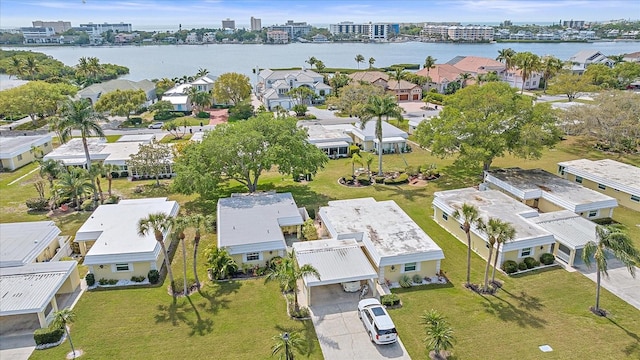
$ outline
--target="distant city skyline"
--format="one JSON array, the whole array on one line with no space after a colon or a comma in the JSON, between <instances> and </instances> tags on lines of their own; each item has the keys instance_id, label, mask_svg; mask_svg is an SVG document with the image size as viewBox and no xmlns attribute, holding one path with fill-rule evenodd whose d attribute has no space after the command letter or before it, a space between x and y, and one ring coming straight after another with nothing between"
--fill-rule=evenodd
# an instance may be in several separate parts
<instances>
[{"instance_id":1,"label":"distant city skyline","mask_svg":"<svg viewBox=\"0 0 640 360\"><path fill-rule=\"evenodd\" d=\"M344 21L361 22L460 22L464 24L476 24L497 23L510 19L513 23L545 24L556 23L561 20L606 21L616 19L640 20L640 1L624 0L597 1L587 0L411 0L402 2L341 0L307 1L279 0L266 1L254 0L186 0L180 1L143 0L1 0L0 5L0 28L29 27L33 21L70 21L74 27L86 22L131 23L134 29L150 29L155 26L162 27L183 25L183 29L194 27L220 28L222 20L229 18L236 21L236 27L250 27L251 16L262 20L262 26L282 24L289 20L324 26Z\"/></svg>"}]
</instances>

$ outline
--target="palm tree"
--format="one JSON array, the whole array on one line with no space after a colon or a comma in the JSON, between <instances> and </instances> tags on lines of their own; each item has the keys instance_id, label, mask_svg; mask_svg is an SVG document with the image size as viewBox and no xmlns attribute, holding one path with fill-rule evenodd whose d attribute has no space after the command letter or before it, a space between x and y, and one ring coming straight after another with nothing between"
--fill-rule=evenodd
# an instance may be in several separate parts
<instances>
[{"instance_id":1,"label":"palm tree","mask_svg":"<svg viewBox=\"0 0 640 360\"><path fill-rule=\"evenodd\" d=\"M91 76L91 78L97 81L98 79L98 74L100 74L102 70L102 66L98 57L89 57L87 60L89 73Z\"/></svg>"},{"instance_id":2,"label":"palm tree","mask_svg":"<svg viewBox=\"0 0 640 360\"><path fill-rule=\"evenodd\" d=\"M425 340L427 343L427 347L434 353L429 355L434 359L446 359L448 356L448 350L452 348L455 341L453 334L453 330L447 322L442 321L436 322L428 327L426 331L428 336Z\"/></svg>"},{"instance_id":3,"label":"palm tree","mask_svg":"<svg viewBox=\"0 0 640 360\"><path fill-rule=\"evenodd\" d=\"M103 116L95 111L87 99L82 99L75 101L69 99L63 103L61 111L62 118L60 126L62 130L62 137L70 138L73 130L79 130L81 134L84 151L85 153L87 170L91 171L91 160L88 147L87 138L93 135L101 137L106 136L98 123L99 120L104 120ZM97 192L94 188L94 201L97 201ZM96 188L93 180L92 183Z\"/></svg>"},{"instance_id":4,"label":"palm tree","mask_svg":"<svg viewBox=\"0 0 640 360\"><path fill-rule=\"evenodd\" d=\"M53 327L65 329L64 330L69 340L72 352L74 360L76 357L76 352L67 326L73 323L76 319L76 314L72 309L67 308L54 312Z\"/></svg>"},{"instance_id":5,"label":"palm tree","mask_svg":"<svg viewBox=\"0 0 640 360\"><path fill-rule=\"evenodd\" d=\"M369 69L372 69L374 64L376 60L375 58L371 57L370 57L368 61L369 65Z\"/></svg>"},{"instance_id":6,"label":"palm tree","mask_svg":"<svg viewBox=\"0 0 640 360\"><path fill-rule=\"evenodd\" d=\"M184 232L189 227L190 223L189 218L181 216L173 219L172 226L173 235L178 239L181 244L182 248L183 258L183 293L186 297L188 293L187 274L187 260L185 240L186 236Z\"/></svg>"},{"instance_id":7,"label":"palm tree","mask_svg":"<svg viewBox=\"0 0 640 360\"><path fill-rule=\"evenodd\" d=\"M313 56L312 56L307 60L304 61L310 65L310 68L314 68L313 67L317 62L318 60Z\"/></svg>"},{"instance_id":8,"label":"palm tree","mask_svg":"<svg viewBox=\"0 0 640 360\"><path fill-rule=\"evenodd\" d=\"M75 200L76 206L76 210L81 210L81 201L84 195L94 190L94 186L91 182L88 172L84 169L76 167L71 167L69 170L60 174L58 181L55 185L56 192L60 195L69 197L73 200Z\"/></svg>"},{"instance_id":9,"label":"palm tree","mask_svg":"<svg viewBox=\"0 0 640 360\"><path fill-rule=\"evenodd\" d=\"M371 174L371 168L370 170L371 165L375 158L371 153L366 152L361 155L360 155L365 165L366 163L368 173Z\"/></svg>"},{"instance_id":10,"label":"palm tree","mask_svg":"<svg viewBox=\"0 0 640 360\"><path fill-rule=\"evenodd\" d=\"M208 229L212 219L208 215L207 217L197 214L190 217L190 225L195 228L195 233L193 243L194 243L193 252L193 269L196 285L199 290L200 284L198 276L197 267L197 257L198 249L201 237L201 231L203 228Z\"/></svg>"},{"instance_id":11,"label":"palm tree","mask_svg":"<svg viewBox=\"0 0 640 360\"><path fill-rule=\"evenodd\" d=\"M564 63L559 59L553 56L546 56L542 58L541 69L544 81L544 89L543 91L546 95L547 86L550 79L563 69Z\"/></svg>"},{"instance_id":12,"label":"palm tree","mask_svg":"<svg viewBox=\"0 0 640 360\"><path fill-rule=\"evenodd\" d=\"M269 271L265 280L267 282L276 280L280 285L281 290L285 292L293 292L295 309L299 309L298 299L297 292L298 294L297 282L304 277L309 276L313 276L320 280L320 273L311 264L306 264L301 267L298 265L293 251L290 251L275 268Z\"/></svg>"},{"instance_id":13,"label":"palm tree","mask_svg":"<svg viewBox=\"0 0 640 360\"><path fill-rule=\"evenodd\" d=\"M22 59L16 56L12 56L14 57L11 57L11 65L9 69L7 69L7 73L9 74L9 79L10 79L12 75L17 77L23 75L24 75L25 71L24 63L23 63Z\"/></svg>"},{"instance_id":14,"label":"palm tree","mask_svg":"<svg viewBox=\"0 0 640 360\"><path fill-rule=\"evenodd\" d=\"M499 55L496 57L496 61L497 60L504 63L507 71L509 71L512 67L513 69L514 62L513 64L513 59L516 54L514 50L510 48L506 48L498 51Z\"/></svg>"},{"instance_id":15,"label":"palm tree","mask_svg":"<svg viewBox=\"0 0 640 360\"><path fill-rule=\"evenodd\" d=\"M618 226L604 226L596 225L596 241L592 240L586 243L583 251L582 258L585 264L590 268L592 261L596 263L596 300L593 312L599 315L604 315L599 306L601 279L601 275L608 277L607 269L608 265L607 254L611 253L626 266L630 274L635 278L635 268L640 262L640 253L633 243L630 237Z\"/></svg>"},{"instance_id":16,"label":"palm tree","mask_svg":"<svg viewBox=\"0 0 640 360\"><path fill-rule=\"evenodd\" d=\"M226 249L222 248L222 249L212 246L206 250L205 255L214 280L221 280L227 278L237 271L238 267L237 263L235 261L231 256Z\"/></svg>"},{"instance_id":17,"label":"palm tree","mask_svg":"<svg viewBox=\"0 0 640 360\"><path fill-rule=\"evenodd\" d=\"M283 351L283 353L279 355L279 359L290 360L294 360L294 349L301 353L303 352L302 348L304 344L304 340L298 332L284 332L286 333L279 334L272 337L274 344L272 348L272 356L273 356Z\"/></svg>"},{"instance_id":18,"label":"palm tree","mask_svg":"<svg viewBox=\"0 0 640 360\"><path fill-rule=\"evenodd\" d=\"M104 164L103 162L102 167L103 173L107 179L108 183L108 195L112 197L112 187L113 173L120 171L119 167L113 164Z\"/></svg>"},{"instance_id":19,"label":"palm tree","mask_svg":"<svg viewBox=\"0 0 640 360\"><path fill-rule=\"evenodd\" d=\"M493 254L495 244L498 238L503 230L505 223L498 219L494 218L490 218L486 224L482 223L481 229L486 233L489 247L489 254L487 259L484 278L483 291L486 292L488 291L488 282L489 270Z\"/></svg>"},{"instance_id":20,"label":"palm tree","mask_svg":"<svg viewBox=\"0 0 640 360\"><path fill-rule=\"evenodd\" d=\"M459 75L459 76L461 88L464 88L466 85L467 80L473 79L473 75L472 75L469 73L463 73Z\"/></svg>"},{"instance_id":21,"label":"palm tree","mask_svg":"<svg viewBox=\"0 0 640 360\"><path fill-rule=\"evenodd\" d=\"M359 64L365 60L364 56L360 54L357 54L355 58L356 63L357 62L358 68L359 70Z\"/></svg>"},{"instance_id":22,"label":"palm tree","mask_svg":"<svg viewBox=\"0 0 640 360\"><path fill-rule=\"evenodd\" d=\"M355 165L358 164L362 165L363 163L361 156L357 153L353 153L351 157L350 161L349 161L352 167L352 173L355 177Z\"/></svg>"},{"instance_id":23,"label":"palm tree","mask_svg":"<svg viewBox=\"0 0 640 360\"><path fill-rule=\"evenodd\" d=\"M475 206L465 203L463 203L462 208L454 211L452 215L455 219L463 219L463 229L466 234L467 238L467 264L466 281L466 285L469 286L470 282L471 260L471 238L470 231L472 226L475 226L479 228L482 227L482 220L479 215L478 210Z\"/></svg>"},{"instance_id":24,"label":"palm tree","mask_svg":"<svg viewBox=\"0 0 640 360\"><path fill-rule=\"evenodd\" d=\"M210 73L208 69L204 68L199 68L197 74L196 72L196 77L199 78L208 75Z\"/></svg>"},{"instance_id":25,"label":"palm tree","mask_svg":"<svg viewBox=\"0 0 640 360\"><path fill-rule=\"evenodd\" d=\"M383 176L382 167L382 142L383 138L382 129L382 116L394 116L398 118L402 118L401 109L397 104L395 96L390 95L379 96L375 95L370 97L365 105L361 119L361 128L364 129L368 121L376 117L376 127L375 134L378 141L378 175Z\"/></svg>"},{"instance_id":26,"label":"palm tree","mask_svg":"<svg viewBox=\"0 0 640 360\"><path fill-rule=\"evenodd\" d=\"M436 64L437 59L436 59L429 55L429 56L426 57L425 62L423 67L426 69L427 69L427 77L431 77L429 75L430 69L435 67L435 62Z\"/></svg>"},{"instance_id":27,"label":"palm tree","mask_svg":"<svg viewBox=\"0 0 640 360\"><path fill-rule=\"evenodd\" d=\"M315 64L316 68L317 71L321 71L325 69L326 66L324 64L321 60L317 60Z\"/></svg>"},{"instance_id":28,"label":"palm tree","mask_svg":"<svg viewBox=\"0 0 640 360\"><path fill-rule=\"evenodd\" d=\"M39 162L40 167L39 172L40 176L48 181L51 189L52 191L54 187L54 181L58 176L62 170L59 162L52 159L42 161L41 159Z\"/></svg>"},{"instance_id":29,"label":"palm tree","mask_svg":"<svg viewBox=\"0 0 640 360\"><path fill-rule=\"evenodd\" d=\"M406 79L405 78L407 74L404 70L404 67L394 67L392 72L389 73L389 78L393 80L397 81L397 88L398 92L400 88L400 81L404 79Z\"/></svg>"},{"instance_id":30,"label":"palm tree","mask_svg":"<svg viewBox=\"0 0 640 360\"><path fill-rule=\"evenodd\" d=\"M513 59L515 65L519 68L521 72L522 82L521 95L524 91L525 82L531 77L533 72L540 70L541 66L541 62L539 56L530 52L522 52L516 54Z\"/></svg>"},{"instance_id":31,"label":"palm tree","mask_svg":"<svg viewBox=\"0 0 640 360\"><path fill-rule=\"evenodd\" d=\"M170 287L173 299L176 300L176 295L174 285L174 279L172 271L168 252L164 240L165 234L168 233L172 225L172 220L170 216L162 212L148 214L147 218L143 218L138 221L137 230L138 236L145 236L153 232L156 241L160 244L163 252L165 264L170 281Z\"/></svg>"},{"instance_id":32,"label":"palm tree","mask_svg":"<svg viewBox=\"0 0 640 360\"><path fill-rule=\"evenodd\" d=\"M100 180L104 173L104 171L102 168L102 163L98 163L91 167L89 171L89 175L94 183L96 184L96 188L102 205L103 203L104 205L104 195L101 187L101 183Z\"/></svg>"},{"instance_id":33,"label":"palm tree","mask_svg":"<svg viewBox=\"0 0 640 360\"><path fill-rule=\"evenodd\" d=\"M514 240L516 235L516 231L512 224L504 222L502 230L499 235L496 239L496 255L494 259L492 274L492 279L491 283L494 284L495 282L495 277L496 269L498 265L498 255L500 252L500 246L504 243Z\"/></svg>"},{"instance_id":34,"label":"palm tree","mask_svg":"<svg viewBox=\"0 0 640 360\"><path fill-rule=\"evenodd\" d=\"M40 69L39 65L37 61L33 56L29 55L28 55L25 60L24 65L24 72L29 75L30 79L34 79L35 74L40 70Z\"/></svg>"},{"instance_id":35,"label":"palm tree","mask_svg":"<svg viewBox=\"0 0 640 360\"><path fill-rule=\"evenodd\" d=\"M61 143L61 144L65 144L68 140L70 133L65 135L63 127L62 129L63 121L63 119L57 116L52 116L48 118L48 126L49 130L54 132L58 138Z\"/></svg>"},{"instance_id":36,"label":"palm tree","mask_svg":"<svg viewBox=\"0 0 640 360\"><path fill-rule=\"evenodd\" d=\"M625 61L624 59L625 55L623 54L620 54L616 55L612 55L606 56L610 59L614 61L614 65Z\"/></svg>"}]
</instances>

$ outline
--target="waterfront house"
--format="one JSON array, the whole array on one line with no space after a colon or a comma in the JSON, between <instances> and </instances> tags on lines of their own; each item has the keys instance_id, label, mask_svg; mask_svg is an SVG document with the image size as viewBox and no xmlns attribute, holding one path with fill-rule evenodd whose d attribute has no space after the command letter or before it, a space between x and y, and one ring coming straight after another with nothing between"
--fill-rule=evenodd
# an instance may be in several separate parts
<instances>
[{"instance_id":1,"label":"waterfront house","mask_svg":"<svg viewBox=\"0 0 640 360\"><path fill-rule=\"evenodd\" d=\"M52 142L52 137L49 133L42 135L20 136L0 136L0 160L2 169L13 171L36 160L37 157L50 153L53 149Z\"/></svg>"},{"instance_id":2,"label":"waterfront house","mask_svg":"<svg viewBox=\"0 0 640 360\"><path fill-rule=\"evenodd\" d=\"M418 85L409 82L405 80L395 81L397 80L390 80L390 76L386 73L378 71L359 71L348 75L352 83L357 82L365 82L382 87L385 91L389 91L395 94L397 101L418 101L422 99L422 88Z\"/></svg>"},{"instance_id":3,"label":"waterfront house","mask_svg":"<svg viewBox=\"0 0 640 360\"><path fill-rule=\"evenodd\" d=\"M278 105L284 109L289 110L295 105L294 99L287 95L289 91L299 87L306 87L314 92L316 99L312 102L317 103L323 103L326 96L331 93L331 87L324 83L324 77L314 71L308 69L294 70L279 70L275 71L268 69L262 69L257 74L258 81L255 88L256 95L268 110L274 110Z\"/></svg>"},{"instance_id":4,"label":"waterfront house","mask_svg":"<svg viewBox=\"0 0 640 360\"><path fill-rule=\"evenodd\" d=\"M581 74L586 70L589 65L594 64L603 64L611 68L614 66L615 62L607 57L602 52L595 50L582 50L575 54L569 58L569 63L571 64L571 68L572 72L576 73Z\"/></svg>"},{"instance_id":5,"label":"waterfront house","mask_svg":"<svg viewBox=\"0 0 640 360\"><path fill-rule=\"evenodd\" d=\"M416 72L416 75L427 77L431 79L425 86L425 90L428 91L435 88L438 93L445 93L449 83L458 82L463 71L452 65L448 64L435 64L433 68L428 69L424 68Z\"/></svg>"},{"instance_id":6,"label":"waterfront house","mask_svg":"<svg viewBox=\"0 0 640 360\"><path fill-rule=\"evenodd\" d=\"M94 105L102 95L118 90L122 91L127 90L144 90L147 102L143 106L148 106L154 103L157 99L156 95L155 84L148 80L134 81L123 79L115 79L100 83L93 84L77 92L76 98L87 99Z\"/></svg>"}]
</instances>

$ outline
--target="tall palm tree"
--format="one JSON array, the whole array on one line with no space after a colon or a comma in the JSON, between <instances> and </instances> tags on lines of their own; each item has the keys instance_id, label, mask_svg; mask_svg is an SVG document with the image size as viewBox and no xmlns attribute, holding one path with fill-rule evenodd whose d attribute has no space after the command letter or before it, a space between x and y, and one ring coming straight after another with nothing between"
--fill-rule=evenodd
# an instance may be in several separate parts
<instances>
[{"instance_id":1,"label":"tall palm tree","mask_svg":"<svg viewBox=\"0 0 640 360\"><path fill-rule=\"evenodd\" d=\"M52 191L54 187L54 181L59 175L62 169L58 161L51 159L46 160L39 160L39 173L41 177L49 182L50 188Z\"/></svg>"},{"instance_id":2,"label":"tall palm tree","mask_svg":"<svg viewBox=\"0 0 640 360\"><path fill-rule=\"evenodd\" d=\"M199 78L208 75L210 73L208 69L204 68L199 68L197 74L196 72L196 77Z\"/></svg>"},{"instance_id":3,"label":"tall palm tree","mask_svg":"<svg viewBox=\"0 0 640 360\"><path fill-rule=\"evenodd\" d=\"M54 187L57 193L62 197L67 196L76 202L76 210L81 210L81 202L85 194L89 193L95 188L91 181L90 177L87 171L84 169L76 167L71 167L69 170L61 173L57 182Z\"/></svg>"},{"instance_id":4,"label":"tall palm tree","mask_svg":"<svg viewBox=\"0 0 640 360\"><path fill-rule=\"evenodd\" d=\"M70 133L66 134L64 133L64 129L62 128L63 124L63 119L57 116L52 116L48 118L48 128L49 130L54 132L58 138L61 143L62 144L66 144L66 143L69 139Z\"/></svg>"},{"instance_id":5,"label":"tall palm tree","mask_svg":"<svg viewBox=\"0 0 640 360\"><path fill-rule=\"evenodd\" d=\"M370 57L368 61L369 65L369 69L372 69L374 64L376 60L375 58L371 57Z\"/></svg>"},{"instance_id":6,"label":"tall palm tree","mask_svg":"<svg viewBox=\"0 0 640 360\"><path fill-rule=\"evenodd\" d=\"M399 92L400 86L400 81L406 78L407 74L404 70L404 67L394 67L392 72L389 73L389 78L393 80L397 81L397 89Z\"/></svg>"},{"instance_id":7,"label":"tall palm tree","mask_svg":"<svg viewBox=\"0 0 640 360\"><path fill-rule=\"evenodd\" d=\"M365 105L363 113L361 117L361 128L364 129L369 120L376 118L376 125L375 134L378 141L378 175L383 176L382 167L382 142L383 138L382 129L382 116L394 116L398 118L402 118L401 109L397 104L395 96L391 95L387 95L379 96L375 95L370 97Z\"/></svg>"},{"instance_id":8,"label":"tall palm tree","mask_svg":"<svg viewBox=\"0 0 640 360\"><path fill-rule=\"evenodd\" d=\"M516 231L512 224L505 222L503 226L502 230L499 235L496 239L496 255L494 259L492 274L492 279L491 284L495 283L495 277L496 269L498 265L498 259L500 251L500 246L505 243L514 240L516 235Z\"/></svg>"},{"instance_id":9,"label":"tall palm tree","mask_svg":"<svg viewBox=\"0 0 640 360\"><path fill-rule=\"evenodd\" d=\"M16 56L12 56L14 57L11 57L11 65L9 69L7 69L7 73L9 74L10 79L12 75L17 78L25 73L25 68L22 59Z\"/></svg>"},{"instance_id":10,"label":"tall palm tree","mask_svg":"<svg viewBox=\"0 0 640 360\"><path fill-rule=\"evenodd\" d=\"M91 171L91 160L87 142L87 138L93 135L101 137L105 136L104 132L97 122L106 118L95 111L87 99L82 99L75 101L69 99L62 104L61 113L61 122L60 126L62 130L62 137L70 138L73 130L79 130L82 138L83 148L85 153L87 170ZM97 190L94 189L94 201L97 201ZM95 189L95 182L92 182Z\"/></svg>"},{"instance_id":11,"label":"tall palm tree","mask_svg":"<svg viewBox=\"0 0 640 360\"><path fill-rule=\"evenodd\" d=\"M299 310L298 297L297 295L298 291L297 282L304 277L309 276L313 276L320 280L320 275L316 268L309 264L306 264L300 267L297 263L294 252L290 251L275 268L269 271L265 280L266 282L273 281L277 281L280 285L282 291L288 292L292 291L294 295L294 301L295 309Z\"/></svg>"},{"instance_id":12,"label":"tall palm tree","mask_svg":"<svg viewBox=\"0 0 640 360\"><path fill-rule=\"evenodd\" d=\"M74 360L76 357L76 351L73 344L67 325L72 324L76 319L76 314L72 309L67 308L54 312L53 325L55 327L64 329L65 332L69 340Z\"/></svg>"},{"instance_id":13,"label":"tall palm tree","mask_svg":"<svg viewBox=\"0 0 640 360\"><path fill-rule=\"evenodd\" d=\"M98 80L98 76L102 71L102 66L98 57L89 57L87 60L89 73L91 76L91 78L97 81Z\"/></svg>"},{"instance_id":14,"label":"tall palm tree","mask_svg":"<svg viewBox=\"0 0 640 360\"><path fill-rule=\"evenodd\" d=\"M436 61L438 60L429 55L425 59L424 66L423 66L426 70L427 68L427 77L431 77L429 75L430 69L435 67L435 65Z\"/></svg>"},{"instance_id":15,"label":"tall palm tree","mask_svg":"<svg viewBox=\"0 0 640 360\"><path fill-rule=\"evenodd\" d=\"M364 62L365 59L363 55L359 54L357 54L355 58L356 63L357 61L358 68L359 70L359 64L363 62Z\"/></svg>"},{"instance_id":16,"label":"tall palm tree","mask_svg":"<svg viewBox=\"0 0 640 360\"><path fill-rule=\"evenodd\" d=\"M156 213L152 213L138 221L137 232L139 236L145 236L153 232L156 241L160 244L163 252L165 264L170 281L170 287L173 298L175 302L176 296L174 284L174 279L168 252L165 243L165 234L167 234L171 228L173 222L171 217L165 213L161 212Z\"/></svg>"},{"instance_id":17,"label":"tall palm tree","mask_svg":"<svg viewBox=\"0 0 640 360\"><path fill-rule=\"evenodd\" d=\"M211 224L212 220L209 216L206 217L200 214L196 214L190 217L190 225L195 229L195 233L193 241L193 269L196 285L199 290L200 284L198 276L197 267L197 259L198 249L201 237L201 232L204 227L205 231L211 227L207 224Z\"/></svg>"},{"instance_id":18,"label":"tall palm tree","mask_svg":"<svg viewBox=\"0 0 640 360\"><path fill-rule=\"evenodd\" d=\"M173 235L177 238L181 245L183 257L183 293L185 296L188 294L187 273L187 260L185 238L186 238L185 231L189 226L190 224L189 218L181 216L173 219L172 226Z\"/></svg>"},{"instance_id":19,"label":"tall palm tree","mask_svg":"<svg viewBox=\"0 0 640 360\"><path fill-rule=\"evenodd\" d=\"M100 180L104 173L104 171L101 163L97 163L91 167L89 171L89 175L94 183L96 184L96 187L101 204L104 204L104 195L101 186L101 180Z\"/></svg>"},{"instance_id":20,"label":"tall palm tree","mask_svg":"<svg viewBox=\"0 0 640 360\"><path fill-rule=\"evenodd\" d=\"M310 68L314 68L312 67L317 63L318 59L317 59L313 56L312 56L307 60L304 61L309 64Z\"/></svg>"},{"instance_id":21,"label":"tall palm tree","mask_svg":"<svg viewBox=\"0 0 640 360\"><path fill-rule=\"evenodd\" d=\"M459 76L461 88L463 88L465 87L468 80L473 79L473 75L469 74L471 73L463 73L459 75Z\"/></svg>"},{"instance_id":22,"label":"tall palm tree","mask_svg":"<svg viewBox=\"0 0 640 360\"><path fill-rule=\"evenodd\" d=\"M532 73L541 70L541 62L539 56L530 52L522 52L516 54L513 59L515 65L519 68L521 72L522 82L521 95L524 91L525 82L531 77Z\"/></svg>"},{"instance_id":23,"label":"tall palm tree","mask_svg":"<svg viewBox=\"0 0 640 360\"><path fill-rule=\"evenodd\" d=\"M272 357L280 352L279 359L284 360L294 360L294 349L301 353L305 342L304 338L297 332L284 332L286 333L279 334L272 337L274 344L272 347Z\"/></svg>"},{"instance_id":24,"label":"tall palm tree","mask_svg":"<svg viewBox=\"0 0 640 360\"><path fill-rule=\"evenodd\" d=\"M105 176L108 182L108 196L112 196L112 189L113 173L115 173L119 171L119 167L113 164L104 164L103 162L102 167L103 173Z\"/></svg>"},{"instance_id":25,"label":"tall palm tree","mask_svg":"<svg viewBox=\"0 0 640 360\"><path fill-rule=\"evenodd\" d=\"M587 267L591 267L593 261L596 265L596 299L593 311L599 315L603 314L599 307L601 279L601 274L608 278L608 264L607 253L612 254L626 266L630 274L635 278L635 267L640 264L640 253L633 243L630 237L619 226L602 226L598 225L596 228L596 241L588 241L583 250L582 258Z\"/></svg>"},{"instance_id":26,"label":"tall palm tree","mask_svg":"<svg viewBox=\"0 0 640 360\"><path fill-rule=\"evenodd\" d=\"M489 270L494 250L495 245L504 228L505 223L499 219L495 218L490 218L486 224L483 223L481 229L486 233L489 247L489 253L486 264L485 271L483 289L484 293L488 291L488 284Z\"/></svg>"},{"instance_id":27,"label":"tall palm tree","mask_svg":"<svg viewBox=\"0 0 640 360\"><path fill-rule=\"evenodd\" d=\"M39 72L40 68L38 61L32 56L28 55L25 60L24 65L24 72L28 75L29 75L30 79L34 79L35 75Z\"/></svg>"},{"instance_id":28,"label":"tall palm tree","mask_svg":"<svg viewBox=\"0 0 640 360\"><path fill-rule=\"evenodd\" d=\"M510 48L505 48L507 49L502 49L498 51L499 55L496 58L496 60L504 63L507 71L509 71L514 66L513 59L516 54L514 50Z\"/></svg>"},{"instance_id":29,"label":"tall palm tree","mask_svg":"<svg viewBox=\"0 0 640 360\"><path fill-rule=\"evenodd\" d=\"M543 92L546 94L547 87L549 80L563 69L564 65L563 61L553 56L546 56L542 58L541 65L541 69L544 81L544 88Z\"/></svg>"},{"instance_id":30,"label":"tall palm tree","mask_svg":"<svg viewBox=\"0 0 640 360\"><path fill-rule=\"evenodd\" d=\"M466 283L467 287L470 283L471 259L471 237L470 232L472 226L482 227L483 222L479 215L478 210L475 206L465 203L463 203L462 208L454 211L452 215L455 219L463 219L463 229L466 234L467 238L467 262Z\"/></svg>"}]
</instances>

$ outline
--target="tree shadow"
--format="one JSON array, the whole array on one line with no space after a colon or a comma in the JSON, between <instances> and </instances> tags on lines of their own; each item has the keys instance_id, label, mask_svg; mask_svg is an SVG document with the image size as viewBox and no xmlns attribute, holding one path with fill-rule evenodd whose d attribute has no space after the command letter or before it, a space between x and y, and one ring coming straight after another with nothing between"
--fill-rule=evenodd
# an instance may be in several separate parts
<instances>
[{"instance_id":1,"label":"tree shadow","mask_svg":"<svg viewBox=\"0 0 640 360\"><path fill-rule=\"evenodd\" d=\"M438 181L438 184L441 189L448 190L474 186L478 185L482 180L482 168L473 166L470 167L455 163L444 168Z\"/></svg>"},{"instance_id":2,"label":"tree shadow","mask_svg":"<svg viewBox=\"0 0 640 360\"><path fill-rule=\"evenodd\" d=\"M607 318L610 322L622 330L630 337L634 340L622 350L628 357L635 354L640 355L640 337L635 333L631 332L619 324L614 320L608 317Z\"/></svg>"},{"instance_id":3,"label":"tree shadow","mask_svg":"<svg viewBox=\"0 0 640 360\"><path fill-rule=\"evenodd\" d=\"M185 323L187 320L186 312L184 308L185 303L178 303L177 301L173 301L169 306L161 304L157 306L158 313L154 316L156 324L170 322L173 326L177 326L180 322Z\"/></svg>"},{"instance_id":4,"label":"tree shadow","mask_svg":"<svg viewBox=\"0 0 640 360\"><path fill-rule=\"evenodd\" d=\"M485 312L496 316L503 321L516 322L521 327L543 328L548 322L544 319L534 315L529 311L525 311L514 305L510 302L496 295L490 296L486 296L482 295L483 298L488 301L482 303L484 308ZM492 298L498 300L493 302Z\"/></svg>"},{"instance_id":5,"label":"tree shadow","mask_svg":"<svg viewBox=\"0 0 640 360\"><path fill-rule=\"evenodd\" d=\"M391 192L390 197L398 196L402 197L407 200L413 201L416 196L419 196L421 199L425 197L430 195L426 193L426 187L422 188L413 187L411 188L403 188L403 186L410 186L408 185L392 185L374 184L373 189L377 192Z\"/></svg>"},{"instance_id":6,"label":"tree shadow","mask_svg":"<svg viewBox=\"0 0 640 360\"><path fill-rule=\"evenodd\" d=\"M217 283L218 286L214 289L210 286L201 286L198 292L203 298L207 300L209 307L208 311L215 313L222 308L228 308L229 300L222 298L225 295L236 293L241 286L241 283L238 281L230 281L226 282L221 282ZM204 304L205 309L207 304Z\"/></svg>"},{"instance_id":7,"label":"tree shadow","mask_svg":"<svg viewBox=\"0 0 640 360\"><path fill-rule=\"evenodd\" d=\"M297 349L302 355L306 355L307 357L315 351L315 341L317 338L315 333L315 329L311 320L304 320L302 322L304 326L304 330L291 326L276 325L274 327L279 333L304 332L302 335L304 335L304 342L297 347Z\"/></svg>"},{"instance_id":8,"label":"tree shadow","mask_svg":"<svg viewBox=\"0 0 640 360\"><path fill-rule=\"evenodd\" d=\"M199 311L198 311L197 307L193 302L189 296L186 297L191 306L196 317L196 321L187 320L186 324L191 327L191 331L189 336L198 335L202 336L211 332L213 327L213 320L209 318L205 319L202 318Z\"/></svg>"},{"instance_id":9,"label":"tree shadow","mask_svg":"<svg viewBox=\"0 0 640 360\"><path fill-rule=\"evenodd\" d=\"M501 288L500 291L504 292L514 299L518 301L520 307L525 309L529 311L535 310L536 311L540 311L545 305L541 303L539 298L529 295L523 291L520 292L520 294L513 294L508 291L504 288Z\"/></svg>"}]
</instances>

